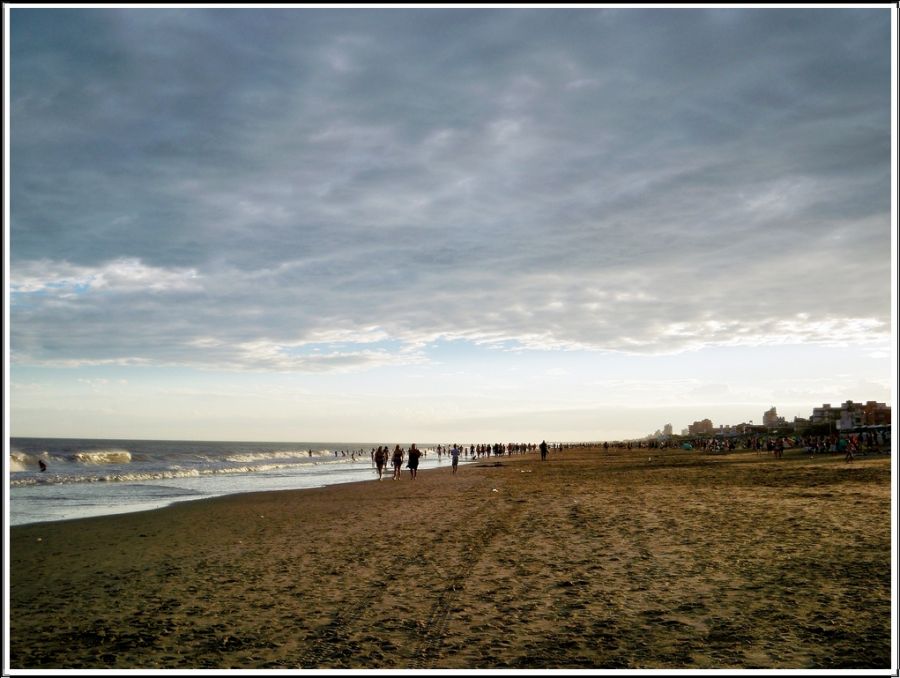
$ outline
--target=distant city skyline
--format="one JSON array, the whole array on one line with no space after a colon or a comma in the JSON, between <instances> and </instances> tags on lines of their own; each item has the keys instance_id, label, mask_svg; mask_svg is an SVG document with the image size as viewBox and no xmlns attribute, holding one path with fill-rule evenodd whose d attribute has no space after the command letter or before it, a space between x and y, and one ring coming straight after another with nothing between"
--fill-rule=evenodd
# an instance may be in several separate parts
<instances>
[{"instance_id":1,"label":"distant city skyline","mask_svg":"<svg viewBox=\"0 0 900 678\"><path fill-rule=\"evenodd\" d=\"M695 433L711 432L725 430L767 428L776 429L780 427L784 433L794 430L796 426L805 427L826 421L837 423L835 431L845 428L852 428L856 425L873 425L884 426L892 423L891 405L873 400L855 401L850 398L835 404L825 403L812 407L809 415L787 418L777 412L777 406L773 406L765 411L758 419L749 418L734 422L714 422L708 417L696 420L690 425L679 432L680 435L691 435ZM662 431L658 430L648 437L673 434L672 426L667 424ZM845 425L844 419L854 411L859 416L859 422L854 423L848 419Z\"/></svg>"},{"instance_id":2,"label":"distant city skyline","mask_svg":"<svg viewBox=\"0 0 900 678\"><path fill-rule=\"evenodd\" d=\"M4 226L8 295L7 428L13 436L281 441L502 441L631 439L671 423L677 432L700 417L731 422L757 417L774 404L789 419L820 403L872 399L892 404L896 390L896 235L893 231L892 43L898 11L890 8L579 8L27 7L7 5L7 215Z\"/></svg>"}]
</instances>

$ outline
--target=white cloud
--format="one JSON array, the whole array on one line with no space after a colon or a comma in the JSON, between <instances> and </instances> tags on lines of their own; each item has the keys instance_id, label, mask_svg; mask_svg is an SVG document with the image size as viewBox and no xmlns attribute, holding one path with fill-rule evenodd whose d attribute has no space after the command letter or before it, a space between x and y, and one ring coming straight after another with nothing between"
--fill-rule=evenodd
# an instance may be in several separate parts
<instances>
[{"instance_id":1,"label":"white cloud","mask_svg":"<svg viewBox=\"0 0 900 678\"><path fill-rule=\"evenodd\" d=\"M28 294L39 293L71 297L76 293L87 293L92 291L117 292L168 292L200 290L200 280L196 269L171 269L146 265L136 258L117 258L100 266L79 266L66 261L56 261L48 259L24 262L15 266L10 278L10 289L13 294Z\"/></svg>"}]
</instances>

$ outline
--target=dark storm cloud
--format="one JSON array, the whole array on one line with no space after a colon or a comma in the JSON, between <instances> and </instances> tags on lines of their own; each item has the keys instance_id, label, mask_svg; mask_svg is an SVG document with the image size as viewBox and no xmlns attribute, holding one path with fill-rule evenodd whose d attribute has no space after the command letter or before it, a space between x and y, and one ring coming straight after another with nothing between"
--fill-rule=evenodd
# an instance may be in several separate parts
<instances>
[{"instance_id":1,"label":"dark storm cloud","mask_svg":"<svg viewBox=\"0 0 900 678\"><path fill-rule=\"evenodd\" d=\"M669 351L743 337L748 341L829 341L835 326L860 339L888 333L890 262L890 15L888 10L804 9L639 10L635 9L13 9L10 46L12 346L18 360L137 360L307 368L312 363L291 351L322 331L338 330L350 337L374 327L409 347L398 359L380 351L352 352L349 364L419 358L415 347L438 336L615 350Z\"/></svg>"}]
</instances>

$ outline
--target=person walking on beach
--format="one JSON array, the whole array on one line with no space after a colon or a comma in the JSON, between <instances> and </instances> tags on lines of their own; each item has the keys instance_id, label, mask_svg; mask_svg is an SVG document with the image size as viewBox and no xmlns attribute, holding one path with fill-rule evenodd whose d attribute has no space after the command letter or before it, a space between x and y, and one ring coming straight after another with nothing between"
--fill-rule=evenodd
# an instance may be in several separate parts
<instances>
[{"instance_id":1,"label":"person walking on beach","mask_svg":"<svg viewBox=\"0 0 900 678\"><path fill-rule=\"evenodd\" d=\"M400 479L401 475L401 469L403 458L403 451L399 445L396 445L392 456L393 472L393 479L396 480Z\"/></svg>"},{"instance_id":2,"label":"person walking on beach","mask_svg":"<svg viewBox=\"0 0 900 678\"><path fill-rule=\"evenodd\" d=\"M541 460L544 461L547 459L548 447L545 440L541 442L540 447Z\"/></svg>"},{"instance_id":3,"label":"person walking on beach","mask_svg":"<svg viewBox=\"0 0 900 678\"><path fill-rule=\"evenodd\" d=\"M374 453L374 460L377 470L378 477L379 481L383 480L383 469L385 464L386 458L386 450L380 446L379 446Z\"/></svg>"},{"instance_id":4,"label":"person walking on beach","mask_svg":"<svg viewBox=\"0 0 900 678\"><path fill-rule=\"evenodd\" d=\"M416 479L419 460L422 453L417 447L415 443L413 443L408 453L408 458L407 467L409 468L412 480Z\"/></svg>"},{"instance_id":5,"label":"person walking on beach","mask_svg":"<svg viewBox=\"0 0 900 678\"><path fill-rule=\"evenodd\" d=\"M854 458L854 447L852 444L848 444L846 447L845 463L848 462L852 462Z\"/></svg>"},{"instance_id":6,"label":"person walking on beach","mask_svg":"<svg viewBox=\"0 0 900 678\"><path fill-rule=\"evenodd\" d=\"M452 449L451 448L450 454L452 462L452 473L455 475L457 472L460 454L460 450L455 443Z\"/></svg>"}]
</instances>

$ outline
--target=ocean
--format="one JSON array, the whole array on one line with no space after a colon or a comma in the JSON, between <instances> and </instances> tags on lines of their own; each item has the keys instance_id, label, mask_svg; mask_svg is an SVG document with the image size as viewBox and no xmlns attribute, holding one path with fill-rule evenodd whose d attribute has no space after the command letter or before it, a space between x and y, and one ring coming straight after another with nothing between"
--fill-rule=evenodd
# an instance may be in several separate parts
<instances>
[{"instance_id":1,"label":"ocean","mask_svg":"<svg viewBox=\"0 0 900 678\"><path fill-rule=\"evenodd\" d=\"M370 450L386 443L276 443L16 438L10 438L9 450L8 524L15 525L130 512L158 508L177 502L245 492L311 488L334 484L377 479ZM438 455L435 444L416 444L424 453L418 468L425 469L450 465L448 454ZM409 472L403 467L403 480L409 482ZM389 480L393 471L388 467L384 476ZM46 465L46 471L40 471L40 460ZM461 464L472 458L461 455ZM404 451L410 445L400 443Z\"/></svg>"}]
</instances>

